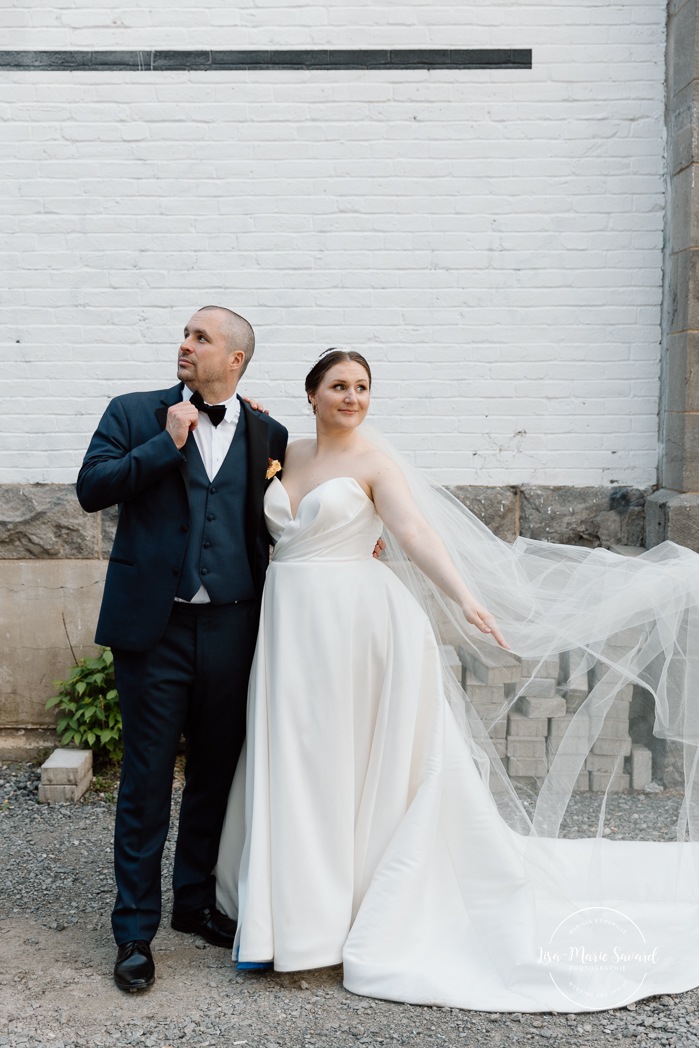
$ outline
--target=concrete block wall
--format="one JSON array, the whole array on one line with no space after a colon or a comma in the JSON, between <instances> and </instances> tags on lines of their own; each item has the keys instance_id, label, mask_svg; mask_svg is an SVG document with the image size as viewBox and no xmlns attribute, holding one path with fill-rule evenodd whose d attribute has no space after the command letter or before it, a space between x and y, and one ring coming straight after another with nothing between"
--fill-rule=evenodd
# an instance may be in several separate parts
<instances>
[{"instance_id":1,"label":"concrete block wall","mask_svg":"<svg viewBox=\"0 0 699 1048\"><path fill-rule=\"evenodd\" d=\"M596 0L548 5L528 0L439 4L259 2L156 3L144 9L79 0L0 8L3 48L143 48L143 72L0 72L0 169L4 231L0 251L4 298L0 481L71 483L91 431L110 395L129 389L166 386L173 380L175 352L183 323L198 305L217 300L244 312L259 330L258 357L245 384L298 433L308 433L311 422L302 392L302 376L321 349L346 343L365 350L376 369L375 415L390 435L443 483L493 485L651 486L656 479L663 184L664 7L655 0ZM146 49L215 47L532 47L532 70L151 72Z\"/></svg>"}]
</instances>

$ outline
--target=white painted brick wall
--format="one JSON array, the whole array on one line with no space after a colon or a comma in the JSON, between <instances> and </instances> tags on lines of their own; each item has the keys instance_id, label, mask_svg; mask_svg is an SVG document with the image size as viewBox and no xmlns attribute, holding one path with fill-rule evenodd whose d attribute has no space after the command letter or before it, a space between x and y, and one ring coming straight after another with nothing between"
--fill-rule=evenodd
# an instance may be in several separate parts
<instances>
[{"instance_id":1,"label":"white painted brick wall","mask_svg":"<svg viewBox=\"0 0 699 1048\"><path fill-rule=\"evenodd\" d=\"M202 2L179 0L116 9L111 0L50 4L24 0L20 9L3 0L0 25L3 49L267 47L532 46L533 71L0 73L0 284L2 289L1 481L72 481L97 419L111 394L172 384L180 328L197 305L221 301L249 317L258 331L258 353L245 384L298 434L310 431L302 377L321 349L341 343L364 350L375 366L375 417L395 440L444 483L649 484L656 480L663 180L664 4L658 0L584 0L424 3Z\"/></svg>"}]
</instances>

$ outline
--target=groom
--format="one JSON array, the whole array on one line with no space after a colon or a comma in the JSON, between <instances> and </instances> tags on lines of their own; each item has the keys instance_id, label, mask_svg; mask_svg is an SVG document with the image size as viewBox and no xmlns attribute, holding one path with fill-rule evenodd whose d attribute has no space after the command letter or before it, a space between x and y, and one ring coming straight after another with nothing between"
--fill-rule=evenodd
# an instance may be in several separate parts
<instances>
[{"instance_id":1,"label":"groom","mask_svg":"<svg viewBox=\"0 0 699 1048\"><path fill-rule=\"evenodd\" d=\"M246 693L270 542L263 519L263 498L267 477L283 460L288 434L278 422L250 408L235 392L254 351L254 333L248 321L224 307L206 306L195 313L185 328L178 354L178 385L167 390L122 395L111 401L92 439L78 477L77 492L82 507L90 513L119 503L117 531L107 573L95 642L112 647L123 723L124 757L116 814L115 841L116 900L111 920L118 951L113 977L119 989L134 993L152 985L156 973L150 947L161 916L161 859L169 823L173 768L182 732L186 739L186 772L174 863L172 928L199 935L214 945L232 947L236 923L216 909L213 872L230 785L245 733Z\"/></svg>"}]
</instances>

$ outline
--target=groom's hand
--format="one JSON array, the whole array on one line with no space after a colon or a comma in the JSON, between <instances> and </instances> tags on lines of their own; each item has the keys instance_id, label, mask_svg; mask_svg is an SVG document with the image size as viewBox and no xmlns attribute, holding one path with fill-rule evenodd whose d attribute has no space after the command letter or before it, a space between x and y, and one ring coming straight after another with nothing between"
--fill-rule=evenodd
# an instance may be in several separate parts
<instances>
[{"instance_id":1,"label":"groom's hand","mask_svg":"<svg viewBox=\"0 0 699 1048\"><path fill-rule=\"evenodd\" d=\"M186 442L189 433L195 429L198 423L199 412L189 401L185 400L173 405L168 409L166 425L166 430L169 434L178 448L182 448Z\"/></svg>"}]
</instances>

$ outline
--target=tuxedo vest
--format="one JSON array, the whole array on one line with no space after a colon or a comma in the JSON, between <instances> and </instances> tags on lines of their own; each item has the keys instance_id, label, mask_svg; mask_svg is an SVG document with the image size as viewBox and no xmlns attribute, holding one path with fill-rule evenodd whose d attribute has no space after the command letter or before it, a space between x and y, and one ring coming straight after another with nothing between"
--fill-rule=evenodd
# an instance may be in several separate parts
<instances>
[{"instance_id":1,"label":"tuxedo vest","mask_svg":"<svg viewBox=\"0 0 699 1048\"><path fill-rule=\"evenodd\" d=\"M247 448L245 410L241 410L240 417L229 451L213 481L209 479L194 438L190 435L186 447L188 464L190 519L188 540L176 596L190 601L203 584L213 604L222 604L255 598L255 591L252 572L248 557L245 529L245 508L247 489Z\"/></svg>"}]
</instances>

